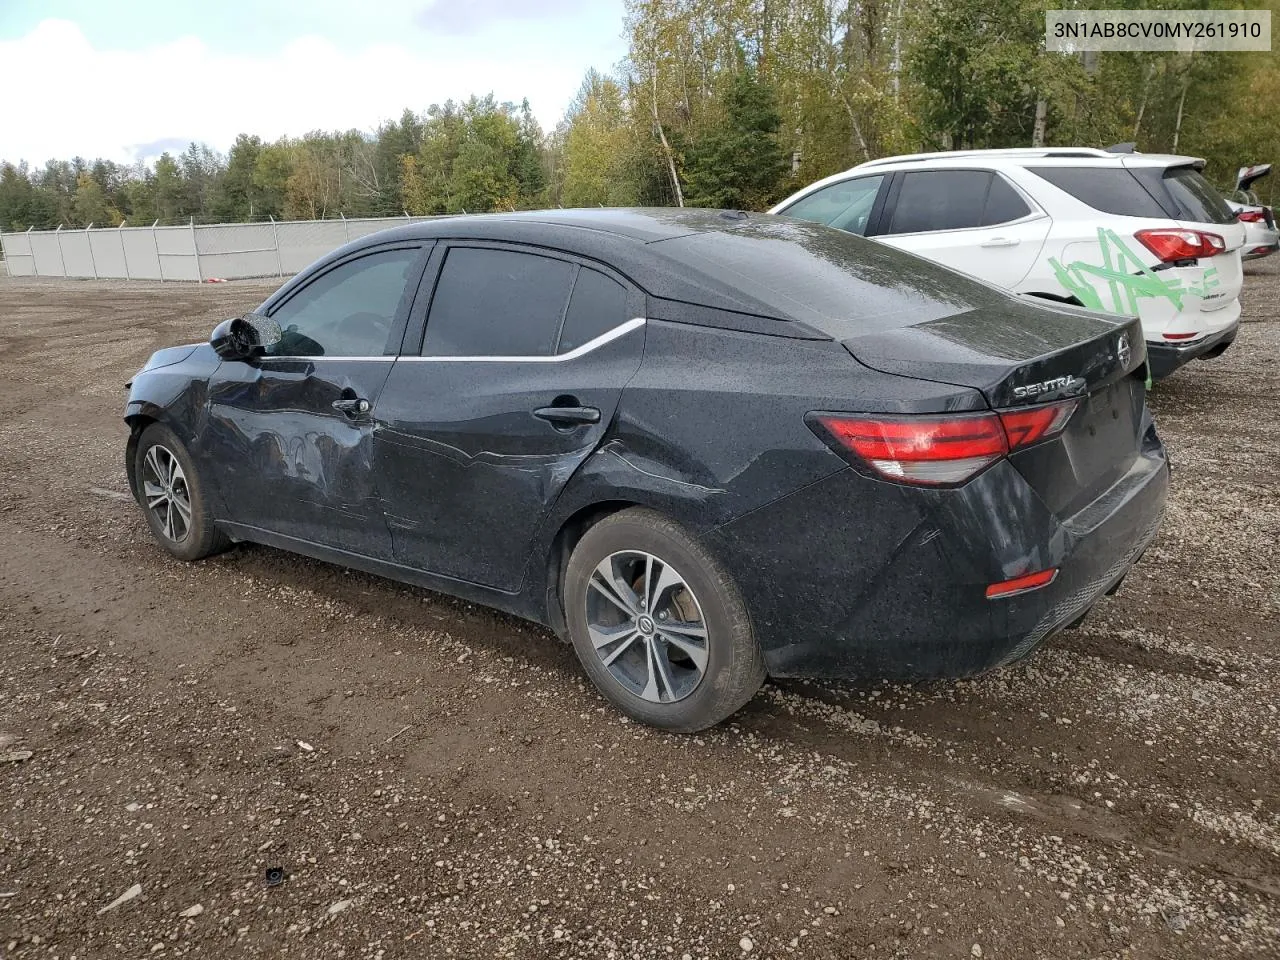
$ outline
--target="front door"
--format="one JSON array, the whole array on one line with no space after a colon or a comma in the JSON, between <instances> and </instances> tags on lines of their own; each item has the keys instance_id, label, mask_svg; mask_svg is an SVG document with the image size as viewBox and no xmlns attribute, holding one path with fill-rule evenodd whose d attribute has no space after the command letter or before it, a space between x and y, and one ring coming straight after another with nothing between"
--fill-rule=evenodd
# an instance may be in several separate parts
<instances>
[{"instance_id":1,"label":"front door","mask_svg":"<svg viewBox=\"0 0 1280 960\"><path fill-rule=\"evenodd\" d=\"M269 312L283 330L283 339L255 362L223 362L209 384L207 421L200 446L216 488L221 492L226 519L262 530L381 559L392 559L392 549L372 466L372 439L378 419L380 402L425 257L419 243L376 249L326 267Z\"/></svg>"},{"instance_id":2,"label":"front door","mask_svg":"<svg viewBox=\"0 0 1280 960\"><path fill-rule=\"evenodd\" d=\"M538 526L577 467L595 451L608 430L623 388L639 367L644 343L643 296L604 268L519 247L454 243L447 249L431 303L420 354L398 360L383 391L374 448L385 509L398 563L510 592L518 588Z\"/></svg>"}]
</instances>

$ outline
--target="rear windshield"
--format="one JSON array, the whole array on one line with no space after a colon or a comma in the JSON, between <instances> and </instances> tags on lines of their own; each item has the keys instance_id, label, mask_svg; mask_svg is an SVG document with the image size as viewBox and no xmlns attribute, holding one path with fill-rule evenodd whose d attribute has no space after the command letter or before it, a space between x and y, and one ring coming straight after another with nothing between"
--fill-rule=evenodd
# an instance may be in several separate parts
<instances>
[{"instance_id":1,"label":"rear windshield","mask_svg":"<svg viewBox=\"0 0 1280 960\"><path fill-rule=\"evenodd\" d=\"M1235 215L1224 199L1194 167L1182 166L1165 169L1162 182L1179 210L1177 219L1196 222L1227 223L1235 221Z\"/></svg>"},{"instance_id":2,"label":"rear windshield","mask_svg":"<svg viewBox=\"0 0 1280 960\"><path fill-rule=\"evenodd\" d=\"M852 234L802 220L768 216L752 217L734 228L679 237L649 244L650 249L694 270L713 283L747 296L759 306L757 311L804 322L835 338L894 329L1007 301L1009 295L932 262Z\"/></svg>"}]
</instances>

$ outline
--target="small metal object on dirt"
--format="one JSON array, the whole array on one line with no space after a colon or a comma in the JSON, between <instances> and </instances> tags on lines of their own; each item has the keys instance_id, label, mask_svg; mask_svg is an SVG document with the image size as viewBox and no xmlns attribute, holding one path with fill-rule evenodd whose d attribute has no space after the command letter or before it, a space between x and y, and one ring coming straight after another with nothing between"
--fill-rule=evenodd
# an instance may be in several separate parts
<instances>
[{"instance_id":1,"label":"small metal object on dirt","mask_svg":"<svg viewBox=\"0 0 1280 960\"><path fill-rule=\"evenodd\" d=\"M412 728L412 724L407 724L388 737L385 743L389 743L408 730Z\"/></svg>"},{"instance_id":2,"label":"small metal object on dirt","mask_svg":"<svg viewBox=\"0 0 1280 960\"><path fill-rule=\"evenodd\" d=\"M180 912L178 917L187 918L193 918L198 916L203 913L204 909L202 904L196 903Z\"/></svg>"},{"instance_id":3,"label":"small metal object on dirt","mask_svg":"<svg viewBox=\"0 0 1280 960\"><path fill-rule=\"evenodd\" d=\"M306 752L314 752L314 747L310 744L301 740L297 740L296 745L301 749Z\"/></svg>"},{"instance_id":4,"label":"small metal object on dirt","mask_svg":"<svg viewBox=\"0 0 1280 960\"><path fill-rule=\"evenodd\" d=\"M264 876L264 880L267 886L277 886L284 882L286 875L282 867L277 866L266 868Z\"/></svg>"},{"instance_id":5,"label":"small metal object on dirt","mask_svg":"<svg viewBox=\"0 0 1280 960\"><path fill-rule=\"evenodd\" d=\"M33 752L29 750L18 750L0 754L0 763L15 762L21 762L29 759L33 756Z\"/></svg>"},{"instance_id":6,"label":"small metal object on dirt","mask_svg":"<svg viewBox=\"0 0 1280 960\"><path fill-rule=\"evenodd\" d=\"M101 915L139 896L142 892L142 888L141 884L134 884L111 903L97 911L97 915Z\"/></svg>"}]
</instances>

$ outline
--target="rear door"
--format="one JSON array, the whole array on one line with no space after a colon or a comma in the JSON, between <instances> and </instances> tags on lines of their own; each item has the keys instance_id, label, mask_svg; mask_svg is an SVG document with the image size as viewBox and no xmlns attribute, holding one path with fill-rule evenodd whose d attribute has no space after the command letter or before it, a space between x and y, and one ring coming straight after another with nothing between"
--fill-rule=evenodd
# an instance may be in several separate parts
<instances>
[{"instance_id":1,"label":"rear door","mask_svg":"<svg viewBox=\"0 0 1280 960\"><path fill-rule=\"evenodd\" d=\"M411 325L404 354L395 364L382 394L376 449L378 478L398 563L510 592L519 587L535 531L569 478L605 437L624 386L641 364L644 339L643 296L608 268L540 249L505 244L453 242L439 252L430 307L422 325Z\"/></svg>"},{"instance_id":2,"label":"rear door","mask_svg":"<svg viewBox=\"0 0 1280 960\"><path fill-rule=\"evenodd\" d=\"M983 170L924 170L899 173L889 191L875 239L1008 289L1015 289L1035 264L1053 221L999 173Z\"/></svg>"},{"instance_id":3,"label":"rear door","mask_svg":"<svg viewBox=\"0 0 1280 960\"><path fill-rule=\"evenodd\" d=\"M426 255L421 243L407 243L366 250L324 268L269 311L285 332L282 340L254 363L224 361L210 380L206 423L201 440L203 459L223 497L227 519L257 529L381 559L391 559L391 544L372 470L372 442L382 390L394 361Z\"/></svg>"}]
</instances>

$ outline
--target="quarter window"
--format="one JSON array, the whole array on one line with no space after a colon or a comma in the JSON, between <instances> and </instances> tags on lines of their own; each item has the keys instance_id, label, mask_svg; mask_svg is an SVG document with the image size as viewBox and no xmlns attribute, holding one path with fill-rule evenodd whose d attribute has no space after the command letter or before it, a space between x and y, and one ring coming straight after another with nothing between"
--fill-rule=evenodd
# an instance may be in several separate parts
<instances>
[{"instance_id":1,"label":"quarter window","mask_svg":"<svg viewBox=\"0 0 1280 960\"><path fill-rule=\"evenodd\" d=\"M543 356L552 354L564 315L576 266L567 262L528 253L486 248L454 247L446 256L431 304L422 351L423 356Z\"/></svg>"},{"instance_id":2,"label":"quarter window","mask_svg":"<svg viewBox=\"0 0 1280 960\"><path fill-rule=\"evenodd\" d=\"M325 273L292 296L270 315L282 328L282 340L265 351L268 356L316 356L349 357L376 356L383 354L409 279L419 258L419 250L415 248L379 252L347 262Z\"/></svg>"},{"instance_id":3,"label":"quarter window","mask_svg":"<svg viewBox=\"0 0 1280 960\"><path fill-rule=\"evenodd\" d=\"M1020 219L1030 214L1031 210L1025 201L1004 178L998 175L993 175L985 203L982 224L988 226L1001 224Z\"/></svg>"},{"instance_id":4,"label":"quarter window","mask_svg":"<svg viewBox=\"0 0 1280 960\"><path fill-rule=\"evenodd\" d=\"M627 291L621 284L595 270L584 267L579 270L573 288L556 352L563 353L570 351L611 330L627 320Z\"/></svg>"},{"instance_id":5,"label":"quarter window","mask_svg":"<svg viewBox=\"0 0 1280 960\"><path fill-rule=\"evenodd\" d=\"M865 235L874 202L884 177L879 175L858 178L836 183L809 194L781 212L785 216L812 221L859 235Z\"/></svg>"},{"instance_id":6,"label":"quarter window","mask_svg":"<svg viewBox=\"0 0 1280 960\"><path fill-rule=\"evenodd\" d=\"M1162 207L1130 172L1122 168L1102 168L1093 167L1027 167L1027 169L1093 209L1114 215L1164 219L1169 216Z\"/></svg>"}]
</instances>

